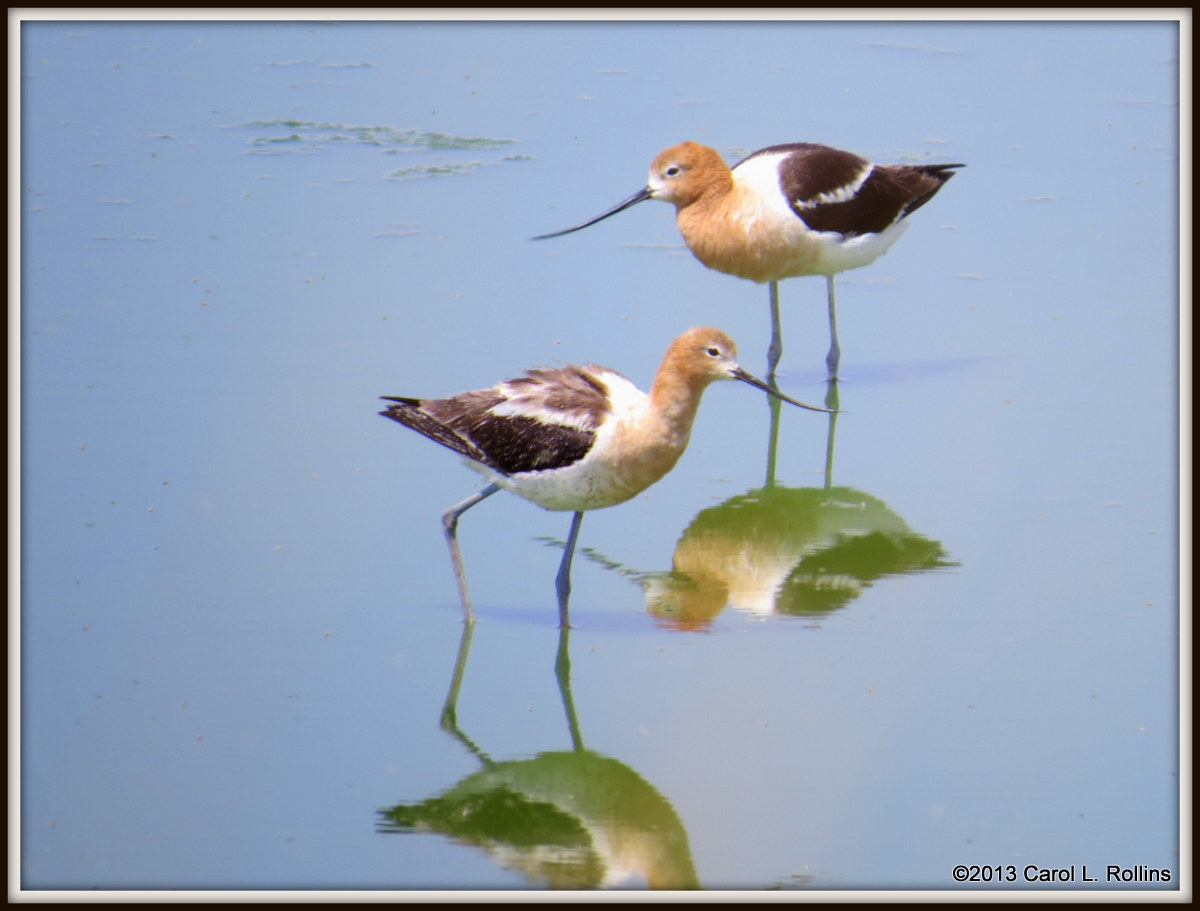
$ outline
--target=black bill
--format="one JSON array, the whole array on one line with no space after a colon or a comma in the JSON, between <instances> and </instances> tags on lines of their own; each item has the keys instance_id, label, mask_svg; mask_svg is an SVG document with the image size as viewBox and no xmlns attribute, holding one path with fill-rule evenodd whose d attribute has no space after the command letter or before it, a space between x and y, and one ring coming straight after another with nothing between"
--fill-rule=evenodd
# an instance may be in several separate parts
<instances>
[{"instance_id":1,"label":"black bill","mask_svg":"<svg viewBox=\"0 0 1200 911\"><path fill-rule=\"evenodd\" d=\"M781 393L775 388L738 367L732 374L732 377L757 388L785 402L810 410L827 413L838 413L834 410L809 405L793 399Z\"/></svg>"},{"instance_id":2,"label":"black bill","mask_svg":"<svg viewBox=\"0 0 1200 911\"><path fill-rule=\"evenodd\" d=\"M563 230L534 237L533 240L547 239L565 235L583 229L626 209L642 201L651 198L651 189L644 188L637 193L600 215L576 226Z\"/></svg>"}]
</instances>

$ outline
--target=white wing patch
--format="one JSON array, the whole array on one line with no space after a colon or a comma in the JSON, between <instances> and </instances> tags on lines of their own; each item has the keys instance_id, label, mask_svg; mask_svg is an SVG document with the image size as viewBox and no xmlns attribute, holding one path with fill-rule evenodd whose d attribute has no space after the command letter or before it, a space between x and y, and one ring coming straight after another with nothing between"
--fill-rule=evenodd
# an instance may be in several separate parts
<instances>
[{"instance_id":1,"label":"white wing patch","mask_svg":"<svg viewBox=\"0 0 1200 911\"><path fill-rule=\"evenodd\" d=\"M545 401L546 391L540 389L536 392L527 392L512 396L503 383L496 388L509 397L489 409L489 413L499 417L527 417L545 424L557 425L590 432L591 428L584 413L579 411L566 411L549 407Z\"/></svg>"},{"instance_id":2,"label":"white wing patch","mask_svg":"<svg viewBox=\"0 0 1200 911\"><path fill-rule=\"evenodd\" d=\"M874 169L874 164L867 164L849 184L809 199L797 199L792 202L797 208L806 209L812 209L823 205L847 202L855 198L863 185L870 176Z\"/></svg>"},{"instance_id":3,"label":"white wing patch","mask_svg":"<svg viewBox=\"0 0 1200 911\"><path fill-rule=\"evenodd\" d=\"M534 383L527 377L498 384L494 389L505 399L488 409L490 413L498 417L524 417L548 424L593 433L606 422L609 415L623 406L622 400L630 390L637 396L646 397L624 377L606 368L590 365L583 370L610 392L607 402L598 390L578 385L578 380L573 376L574 389L569 383L558 384L554 382L554 372L548 371L546 377Z\"/></svg>"}]
</instances>

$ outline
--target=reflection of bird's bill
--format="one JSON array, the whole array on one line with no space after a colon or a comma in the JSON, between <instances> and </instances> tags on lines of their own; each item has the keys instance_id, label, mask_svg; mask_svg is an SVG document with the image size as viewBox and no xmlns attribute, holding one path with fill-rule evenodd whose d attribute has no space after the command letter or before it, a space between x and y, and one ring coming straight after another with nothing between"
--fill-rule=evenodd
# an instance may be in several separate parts
<instances>
[{"instance_id":1,"label":"reflection of bird's bill","mask_svg":"<svg viewBox=\"0 0 1200 911\"><path fill-rule=\"evenodd\" d=\"M597 223L632 206L651 197L651 191L648 187L640 190L632 196L605 212L581 224L563 230L534 237L533 240L554 238L578 231Z\"/></svg>"},{"instance_id":2,"label":"reflection of bird's bill","mask_svg":"<svg viewBox=\"0 0 1200 911\"><path fill-rule=\"evenodd\" d=\"M739 368L732 373L732 377L755 387L782 401L810 410L827 413L838 413L834 410L812 406L786 396L766 383L743 370Z\"/></svg>"}]
</instances>

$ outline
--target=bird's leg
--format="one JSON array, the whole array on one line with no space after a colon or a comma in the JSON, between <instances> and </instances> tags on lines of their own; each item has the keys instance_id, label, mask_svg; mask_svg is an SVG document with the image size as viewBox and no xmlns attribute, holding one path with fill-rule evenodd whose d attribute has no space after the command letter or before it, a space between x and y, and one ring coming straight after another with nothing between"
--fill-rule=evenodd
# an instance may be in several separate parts
<instances>
[{"instance_id":1,"label":"bird's leg","mask_svg":"<svg viewBox=\"0 0 1200 911\"><path fill-rule=\"evenodd\" d=\"M837 379L828 382L828 389L825 401L825 407L830 410L827 437L825 472L825 490L832 488L834 455L834 447L837 417L839 412L840 400Z\"/></svg>"},{"instance_id":2,"label":"bird's leg","mask_svg":"<svg viewBox=\"0 0 1200 911\"><path fill-rule=\"evenodd\" d=\"M782 403L778 398L768 395L767 400L770 413L770 419L767 458L767 469L764 487L769 488L774 487L775 483L778 444L781 419ZM774 379L768 381L774 386Z\"/></svg>"},{"instance_id":3,"label":"bird's leg","mask_svg":"<svg viewBox=\"0 0 1200 911\"><path fill-rule=\"evenodd\" d=\"M569 635L569 626L560 627L558 650L555 663L555 674L559 685L560 693L571 736L573 749L579 751L585 749L579 729L578 719L573 700L570 681Z\"/></svg>"},{"instance_id":4,"label":"bird's leg","mask_svg":"<svg viewBox=\"0 0 1200 911\"><path fill-rule=\"evenodd\" d=\"M574 513L567 541L564 549L564 553L556 579L556 590L558 598L560 628L569 628L568 603L570 591L570 568L583 515L582 510Z\"/></svg>"},{"instance_id":5,"label":"bird's leg","mask_svg":"<svg viewBox=\"0 0 1200 911\"><path fill-rule=\"evenodd\" d=\"M833 275L827 275L828 305L831 344L826 360L828 372L828 380L833 383L839 379L837 375L840 358L840 349L837 334L834 283L835 279Z\"/></svg>"},{"instance_id":6,"label":"bird's leg","mask_svg":"<svg viewBox=\"0 0 1200 911\"><path fill-rule=\"evenodd\" d=\"M471 601L464 572L461 554L456 535L458 519L465 511L500 489L498 485L492 484L448 509L442 515L443 530L450 550L452 561L464 614L464 621L469 624L473 624L474 618Z\"/></svg>"},{"instance_id":7,"label":"bird's leg","mask_svg":"<svg viewBox=\"0 0 1200 911\"><path fill-rule=\"evenodd\" d=\"M779 308L778 281L770 281L769 286L771 324L771 338L767 355L767 381L773 381L775 376L777 367L782 355L782 343L781 324Z\"/></svg>"}]
</instances>

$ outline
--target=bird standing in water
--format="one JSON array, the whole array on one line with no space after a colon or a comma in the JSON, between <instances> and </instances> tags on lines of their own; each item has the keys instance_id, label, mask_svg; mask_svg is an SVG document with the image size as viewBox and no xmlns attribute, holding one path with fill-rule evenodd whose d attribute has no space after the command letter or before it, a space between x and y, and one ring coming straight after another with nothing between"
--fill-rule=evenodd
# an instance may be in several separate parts
<instances>
[{"instance_id":1,"label":"bird standing in water","mask_svg":"<svg viewBox=\"0 0 1200 911\"><path fill-rule=\"evenodd\" d=\"M931 199L962 164L875 164L853 153L814 143L783 144L760 149L730 169L713 148L688 141L662 151L651 164L647 186L601 215L574 227L533 238L546 239L578 231L649 198L674 203L679 229L694 256L712 269L769 285L772 333L768 356L768 378L774 378L782 350L777 282L787 277L826 275L831 344L826 360L829 380L836 381L840 359L833 278L839 272L868 265L885 253L907 227L907 217Z\"/></svg>"},{"instance_id":2,"label":"bird standing in water","mask_svg":"<svg viewBox=\"0 0 1200 911\"><path fill-rule=\"evenodd\" d=\"M693 328L674 340L668 349L647 395L613 369L592 365L529 369L524 376L442 400L382 396L393 403L380 413L465 456L466 464L488 479L488 486L445 511L442 518L467 623L474 621L456 531L461 514L499 489L505 489L550 510L573 511L574 515L556 581L561 625L568 626L567 603L571 560L584 511L617 505L632 498L669 473L686 448L701 396L709 383L735 378L792 404L815 411L827 411L792 399L744 371L737 363L733 340L717 328Z\"/></svg>"}]
</instances>

